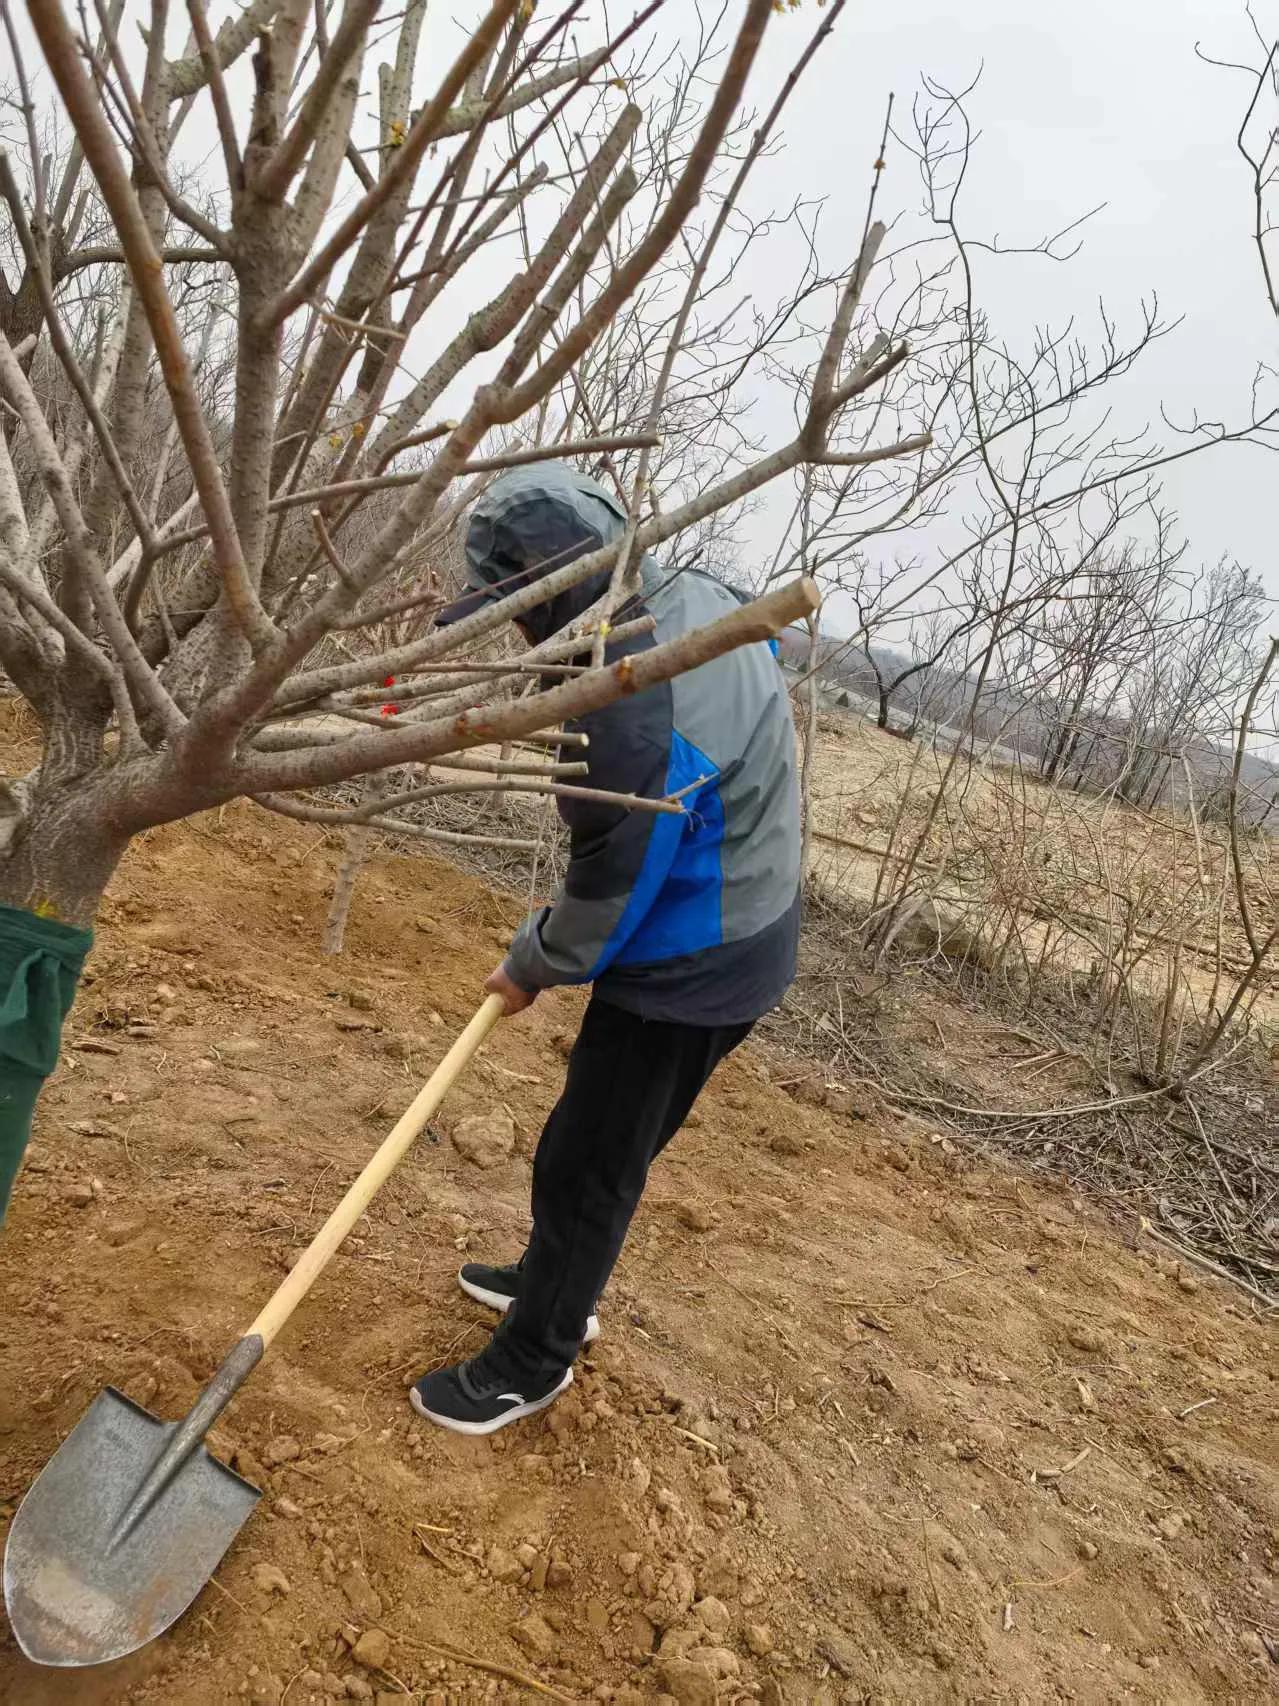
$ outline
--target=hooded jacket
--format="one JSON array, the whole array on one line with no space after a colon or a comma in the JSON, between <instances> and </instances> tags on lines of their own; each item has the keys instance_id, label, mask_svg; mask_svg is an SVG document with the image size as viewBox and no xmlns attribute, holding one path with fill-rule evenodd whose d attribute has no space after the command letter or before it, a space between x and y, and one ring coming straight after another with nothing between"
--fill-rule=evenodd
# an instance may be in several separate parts
<instances>
[{"instance_id":1,"label":"hooded jacket","mask_svg":"<svg viewBox=\"0 0 1279 1706\"><path fill-rule=\"evenodd\" d=\"M591 981L597 997L648 1019L714 1026L752 1022L777 1004L794 976L799 928L800 823L793 726L784 681L770 645L744 646L673 680L585 715L571 727L588 735L589 786L655 799L683 789L684 814L659 814L570 798L557 801L570 835L570 862L560 895L525 921L512 943L504 969L526 991ZM551 463L509 472L490 487L473 509L466 541L470 584L493 593L507 579L524 586L533 571L547 572L622 536L626 514L615 498L592 479ZM741 600L710 576L686 569L665 576L649 556L642 559L639 596L627 606L626 619L649 612L656 632L609 646L608 661L661 644L725 615ZM605 589L607 574L574 587L520 618L540 641L581 615Z\"/></svg>"}]
</instances>

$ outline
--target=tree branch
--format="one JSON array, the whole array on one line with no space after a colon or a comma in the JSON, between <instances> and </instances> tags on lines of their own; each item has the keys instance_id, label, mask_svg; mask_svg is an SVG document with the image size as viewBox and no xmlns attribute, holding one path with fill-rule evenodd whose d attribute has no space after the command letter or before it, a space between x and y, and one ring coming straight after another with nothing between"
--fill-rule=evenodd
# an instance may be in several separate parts
<instances>
[{"instance_id":1,"label":"tree branch","mask_svg":"<svg viewBox=\"0 0 1279 1706\"><path fill-rule=\"evenodd\" d=\"M161 263L141 208L120 162L95 91L80 63L75 42L63 16L61 0L28 0L28 11L49 68L114 221L138 295L142 301L209 528L227 600L241 630L257 649L275 633L249 580L216 455L200 406L177 319L162 280Z\"/></svg>"}]
</instances>

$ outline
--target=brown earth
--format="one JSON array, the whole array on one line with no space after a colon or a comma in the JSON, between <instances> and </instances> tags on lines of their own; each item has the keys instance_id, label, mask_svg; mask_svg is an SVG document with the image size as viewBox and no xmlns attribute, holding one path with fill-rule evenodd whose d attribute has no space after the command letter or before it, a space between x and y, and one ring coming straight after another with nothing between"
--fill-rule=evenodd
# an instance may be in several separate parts
<instances>
[{"instance_id":1,"label":"brown earth","mask_svg":"<svg viewBox=\"0 0 1279 1706\"><path fill-rule=\"evenodd\" d=\"M428 1430L406 1407L405 1386L424 1369L480 1347L487 1321L452 1285L462 1253L513 1255L524 1237L531 1147L556 1092L580 997L562 993L499 1030L438 1119L445 1140L410 1157L220 1425L216 1445L267 1493L212 1584L168 1637L102 1672L52 1673L25 1664L0 1617L0 1701L14 1706L316 1702L335 1697L449 1704L557 1699L807 1702L926 1700L1253 1701L1274 1698L1278 1658L1279 1432L1273 1339L1239 1294L1124 1246L1094 1209L964 1152L919 1124L889 1123L851 1087L814 1088L811 1072L759 1047L729 1062L658 1169L573 1393L546 1414L486 1443ZM317 949L337 853L246 808L146 836L118 877L0 1250L0 1533L30 1480L106 1380L167 1417L181 1413L469 1014L518 908L447 865L418 858L375 861L357 893L343 959L326 962ZM446 1140L458 1120L505 1111L515 1124L515 1154L480 1170Z\"/></svg>"}]
</instances>

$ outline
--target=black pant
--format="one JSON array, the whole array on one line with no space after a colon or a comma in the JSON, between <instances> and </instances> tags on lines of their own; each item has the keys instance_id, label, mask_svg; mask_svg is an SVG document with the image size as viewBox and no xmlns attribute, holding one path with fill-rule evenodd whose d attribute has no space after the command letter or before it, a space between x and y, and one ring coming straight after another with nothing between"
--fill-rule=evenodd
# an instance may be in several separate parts
<instances>
[{"instance_id":1,"label":"black pant","mask_svg":"<svg viewBox=\"0 0 1279 1706\"><path fill-rule=\"evenodd\" d=\"M505 1354L525 1379L542 1378L571 1364L580 1348L588 1318L613 1269L644 1188L650 1164L678 1130L716 1066L751 1032L752 1024L706 1027L645 1020L595 998L590 1002L569 1061L565 1089L544 1128L534 1160L532 1195L533 1231L523 1262L520 1297L497 1332Z\"/></svg>"}]
</instances>

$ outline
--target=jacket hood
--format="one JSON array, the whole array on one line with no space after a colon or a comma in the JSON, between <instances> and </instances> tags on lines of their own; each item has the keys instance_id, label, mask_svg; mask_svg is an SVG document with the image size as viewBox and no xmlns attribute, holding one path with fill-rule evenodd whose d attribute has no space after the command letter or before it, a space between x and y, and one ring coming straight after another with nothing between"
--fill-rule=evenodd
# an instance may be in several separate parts
<instances>
[{"instance_id":1,"label":"jacket hood","mask_svg":"<svg viewBox=\"0 0 1279 1706\"><path fill-rule=\"evenodd\" d=\"M590 477L553 462L503 473L479 498L472 509L465 540L468 585L477 592L502 598L504 585L511 593L623 536L627 513L619 499ZM539 643L583 614L606 589L610 573L604 570L527 612L520 618ZM471 596L469 608L478 608L480 603Z\"/></svg>"}]
</instances>

